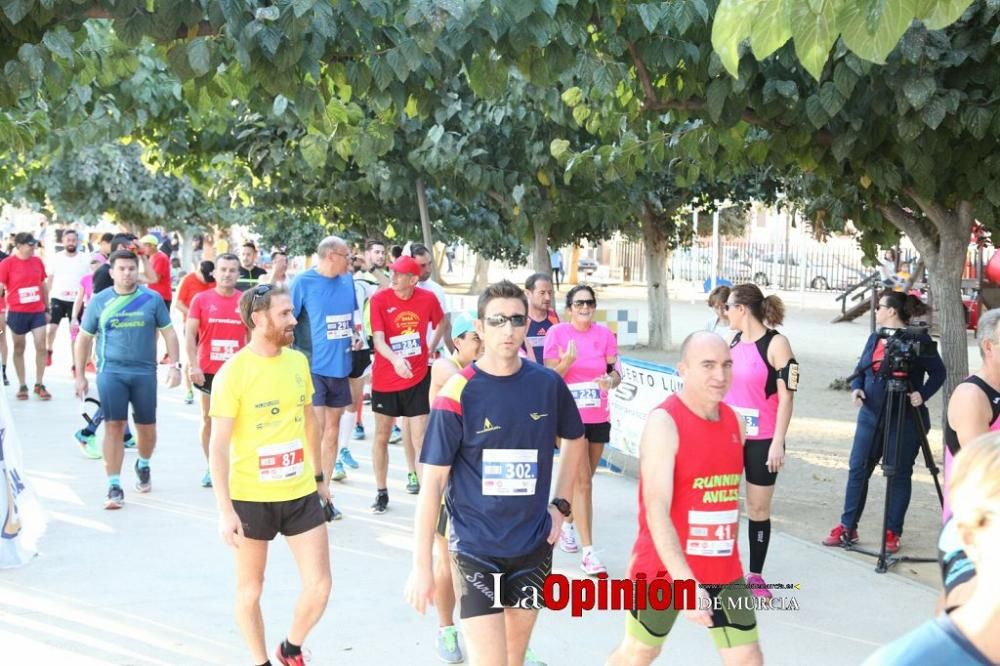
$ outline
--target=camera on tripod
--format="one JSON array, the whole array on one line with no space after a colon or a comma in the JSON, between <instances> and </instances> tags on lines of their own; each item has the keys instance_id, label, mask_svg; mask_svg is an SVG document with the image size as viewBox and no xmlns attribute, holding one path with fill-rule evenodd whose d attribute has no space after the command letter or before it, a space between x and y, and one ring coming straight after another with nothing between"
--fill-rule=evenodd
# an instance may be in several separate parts
<instances>
[{"instance_id":1,"label":"camera on tripod","mask_svg":"<svg viewBox=\"0 0 1000 666\"><path fill-rule=\"evenodd\" d=\"M916 359L927 359L934 358L937 354L937 347L935 341L929 340L928 327L918 327L896 328L880 327L876 332L877 337L886 341L884 360L880 371L893 377L908 374L912 363Z\"/></svg>"}]
</instances>

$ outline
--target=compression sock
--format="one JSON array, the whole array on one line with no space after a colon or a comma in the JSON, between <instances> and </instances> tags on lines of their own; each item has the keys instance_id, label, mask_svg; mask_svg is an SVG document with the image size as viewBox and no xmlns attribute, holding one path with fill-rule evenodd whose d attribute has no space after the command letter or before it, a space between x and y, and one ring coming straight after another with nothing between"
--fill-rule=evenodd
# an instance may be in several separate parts
<instances>
[{"instance_id":1,"label":"compression sock","mask_svg":"<svg viewBox=\"0 0 1000 666\"><path fill-rule=\"evenodd\" d=\"M340 420L338 438L338 446L340 450L349 449L350 444L355 426L351 419L346 417L351 413L345 413Z\"/></svg>"},{"instance_id":2,"label":"compression sock","mask_svg":"<svg viewBox=\"0 0 1000 666\"><path fill-rule=\"evenodd\" d=\"M150 468L150 459L139 456L137 460L137 464L136 467L140 469Z\"/></svg>"},{"instance_id":3,"label":"compression sock","mask_svg":"<svg viewBox=\"0 0 1000 666\"><path fill-rule=\"evenodd\" d=\"M297 656L301 654L301 646L299 646L292 644L287 640L283 641L280 648L283 655L289 657L293 657Z\"/></svg>"},{"instance_id":4,"label":"compression sock","mask_svg":"<svg viewBox=\"0 0 1000 666\"><path fill-rule=\"evenodd\" d=\"M749 569L750 573L762 574L762 572L769 544L771 528L771 523L770 519L762 521L749 520L749 540L750 558Z\"/></svg>"},{"instance_id":5,"label":"compression sock","mask_svg":"<svg viewBox=\"0 0 1000 666\"><path fill-rule=\"evenodd\" d=\"M109 487L116 486L120 487L121 485L120 479L120 475L114 474L116 475L108 475L108 483Z\"/></svg>"}]
</instances>

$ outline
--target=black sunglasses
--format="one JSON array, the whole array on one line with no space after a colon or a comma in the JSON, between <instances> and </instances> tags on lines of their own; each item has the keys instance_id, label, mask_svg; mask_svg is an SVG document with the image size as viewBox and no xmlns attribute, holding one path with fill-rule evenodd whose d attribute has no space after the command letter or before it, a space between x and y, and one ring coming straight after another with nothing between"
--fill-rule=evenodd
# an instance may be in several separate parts
<instances>
[{"instance_id":1,"label":"black sunglasses","mask_svg":"<svg viewBox=\"0 0 1000 666\"><path fill-rule=\"evenodd\" d=\"M742 304L736 303L728 303L728 302L723 305L724 310L727 311L735 307Z\"/></svg>"},{"instance_id":2,"label":"black sunglasses","mask_svg":"<svg viewBox=\"0 0 1000 666\"><path fill-rule=\"evenodd\" d=\"M263 297L273 289L275 285L269 284L263 284L257 286L252 289L253 298L251 304L251 312L255 311L254 310L257 299Z\"/></svg>"},{"instance_id":3,"label":"black sunglasses","mask_svg":"<svg viewBox=\"0 0 1000 666\"><path fill-rule=\"evenodd\" d=\"M520 328L526 326L526 315L514 315L510 316L500 315L494 315L485 318L484 320L486 324L492 327L499 328L505 326L509 321L513 328Z\"/></svg>"},{"instance_id":4,"label":"black sunglasses","mask_svg":"<svg viewBox=\"0 0 1000 666\"><path fill-rule=\"evenodd\" d=\"M572 306L578 308L586 306L592 308L596 307L596 299L586 299L584 300L573 300L571 303Z\"/></svg>"}]
</instances>

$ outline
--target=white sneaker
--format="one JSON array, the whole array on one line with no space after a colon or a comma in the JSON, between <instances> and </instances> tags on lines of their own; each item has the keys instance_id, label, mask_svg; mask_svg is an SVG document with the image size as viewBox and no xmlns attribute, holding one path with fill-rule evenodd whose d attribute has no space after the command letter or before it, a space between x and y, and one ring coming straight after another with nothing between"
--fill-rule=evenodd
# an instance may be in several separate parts
<instances>
[{"instance_id":1,"label":"white sneaker","mask_svg":"<svg viewBox=\"0 0 1000 666\"><path fill-rule=\"evenodd\" d=\"M584 555L581 561L581 569L588 575L595 576L601 573L606 573L607 569L600 561L595 553L593 551Z\"/></svg>"},{"instance_id":2,"label":"white sneaker","mask_svg":"<svg viewBox=\"0 0 1000 666\"><path fill-rule=\"evenodd\" d=\"M579 552L579 546L575 535L575 531L572 527L568 529L564 527L560 530L559 546L562 551L568 553L574 553Z\"/></svg>"}]
</instances>

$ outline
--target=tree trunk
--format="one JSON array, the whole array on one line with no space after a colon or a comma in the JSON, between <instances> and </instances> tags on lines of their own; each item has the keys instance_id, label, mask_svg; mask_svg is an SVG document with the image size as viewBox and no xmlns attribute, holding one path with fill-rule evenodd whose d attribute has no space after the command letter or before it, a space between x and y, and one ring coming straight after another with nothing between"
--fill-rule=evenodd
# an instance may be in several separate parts
<instances>
[{"instance_id":1,"label":"tree trunk","mask_svg":"<svg viewBox=\"0 0 1000 666\"><path fill-rule=\"evenodd\" d=\"M550 224L544 220L544 216L540 215L534 218L532 225L534 233L533 257L534 263L534 271L540 273L551 273L551 264L548 249L548 235Z\"/></svg>"},{"instance_id":2,"label":"tree trunk","mask_svg":"<svg viewBox=\"0 0 1000 666\"><path fill-rule=\"evenodd\" d=\"M433 249L434 245L432 235L426 199L426 194L424 182L421 178L416 178L416 190L418 206L421 222L422 235L424 244L431 253L432 261L432 279L440 283L440 273L438 264L434 260Z\"/></svg>"},{"instance_id":3,"label":"tree trunk","mask_svg":"<svg viewBox=\"0 0 1000 666\"><path fill-rule=\"evenodd\" d=\"M570 284L574 285L578 283L578 268L580 247L574 243L570 255L569 264L567 267L565 253L563 256L563 268L562 275L564 284Z\"/></svg>"},{"instance_id":4,"label":"tree trunk","mask_svg":"<svg viewBox=\"0 0 1000 666\"><path fill-rule=\"evenodd\" d=\"M474 277L468 293L473 295L477 295L483 291L489 284L489 275L490 261L482 257L481 255L477 255L476 260Z\"/></svg>"},{"instance_id":5,"label":"tree trunk","mask_svg":"<svg viewBox=\"0 0 1000 666\"><path fill-rule=\"evenodd\" d=\"M666 238L661 227L649 207L644 204L641 216L644 239L644 251L646 266L647 293L649 312L649 337L648 344L650 348L666 351L672 343L667 272L668 247Z\"/></svg>"},{"instance_id":6,"label":"tree trunk","mask_svg":"<svg viewBox=\"0 0 1000 666\"><path fill-rule=\"evenodd\" d=\"M945 413L953 388L968 376L968 342L964 309L960 298L961 282L965 256L973 223L972 204L962 200L955 209L946 209L937 202L926 200L912 192L906 192L925 214L926 219L917 218L898 206L884 206L880 209L888 221L908 235L927 267L935 319L939 329L939 351L947 371L943 395Z\"/></svg>"}]
</instances>

